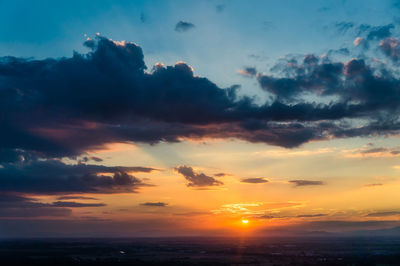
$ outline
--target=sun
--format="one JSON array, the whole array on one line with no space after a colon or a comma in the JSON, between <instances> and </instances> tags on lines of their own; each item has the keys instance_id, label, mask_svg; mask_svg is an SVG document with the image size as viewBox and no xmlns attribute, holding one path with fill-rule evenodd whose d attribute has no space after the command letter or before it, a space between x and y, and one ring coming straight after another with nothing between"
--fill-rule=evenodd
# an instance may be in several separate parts
<instances>
[{"instance_id":1,"label":"sun","mask_svg":"<svg viewBox=\"0 0 400 266\"><path fill-rule=\"evenodd\" d=\"M243 219L240 221L244 224L248 224L249 222L249 220L245 219Z\"/></svg>"}]
</instances>

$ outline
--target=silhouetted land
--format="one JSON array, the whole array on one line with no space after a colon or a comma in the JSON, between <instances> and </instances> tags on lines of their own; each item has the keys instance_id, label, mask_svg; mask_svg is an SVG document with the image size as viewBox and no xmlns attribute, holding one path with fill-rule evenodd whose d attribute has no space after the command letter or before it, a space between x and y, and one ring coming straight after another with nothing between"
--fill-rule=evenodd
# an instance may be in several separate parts
<instances>
[{"instance_id":1,"label":"silhouetted land","mask_svg":"<svg viewBox=\"0 0 400 266\"><path fill-rule=\"evenodd\" d=\"M244 239L236 238L152 238L118 239L40 239L18 240L1 240L0 245L0 265L100 265L239 265L400 265L400 238L344 238L248 238Z\"/></svg>"}]
</instances>

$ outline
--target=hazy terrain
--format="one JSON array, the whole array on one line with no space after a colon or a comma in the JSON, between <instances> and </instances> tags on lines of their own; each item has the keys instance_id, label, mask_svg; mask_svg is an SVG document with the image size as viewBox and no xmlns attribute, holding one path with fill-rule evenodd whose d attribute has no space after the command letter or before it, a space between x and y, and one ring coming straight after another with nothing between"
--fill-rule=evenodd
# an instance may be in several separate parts
<instances>
[{"instance_id":1,"label":"hazy terrain","mask_svg":"<svg viewBox=\"0 0 400 266\"><path fill-rule=\"evenodd\" d=\"M132 239L57 239L25 240L4 240L0 242L0 265L399 265L400 257L400 240L391 238L276 238L272 239L262 238L241 239L237 238L154 238Z\"/></svg>"}]
</instances>

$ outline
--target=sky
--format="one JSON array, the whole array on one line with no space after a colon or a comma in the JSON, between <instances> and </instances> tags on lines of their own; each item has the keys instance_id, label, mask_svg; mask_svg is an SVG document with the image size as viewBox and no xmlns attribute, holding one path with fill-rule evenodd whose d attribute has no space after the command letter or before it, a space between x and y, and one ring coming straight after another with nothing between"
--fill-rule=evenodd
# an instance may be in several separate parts
<instances>
[{"instance_id":1,"label":"sky","mask_svg":"<svg viewBox=\"0 0 400 266\"><path fill-rule=\"evenodd\" d=\"M400 226L399 181L400 167L400 73L400 2L392 0L266 1L209 0L205 1L2 1L0 7L0 237L152 237L175 236L282 236L317 232L344 233L390 229Z\"/></svg>"}]
</instances>

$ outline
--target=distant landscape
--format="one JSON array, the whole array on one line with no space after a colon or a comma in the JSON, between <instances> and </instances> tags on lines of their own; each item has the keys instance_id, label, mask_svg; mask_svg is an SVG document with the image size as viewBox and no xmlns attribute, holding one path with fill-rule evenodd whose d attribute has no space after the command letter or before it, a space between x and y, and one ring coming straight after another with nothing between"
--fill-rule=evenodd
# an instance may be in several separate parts
<instances>
[{"instance_id":1,"label":"distant landscape","mask_svg":"<svg viewBox=\"0 0 400 266\"><path fill-rule=\"evenodd\" d=\"M131 239L58 239L26 240L4 240L0 242L0 260L3 265L272 265L398 265L400 258L400 240L396 238L326 238L322 237L306 238L252 238L248 239L232 238L198 238L153 238Z\"/></svg>"}]
</instances>

